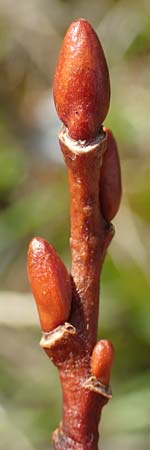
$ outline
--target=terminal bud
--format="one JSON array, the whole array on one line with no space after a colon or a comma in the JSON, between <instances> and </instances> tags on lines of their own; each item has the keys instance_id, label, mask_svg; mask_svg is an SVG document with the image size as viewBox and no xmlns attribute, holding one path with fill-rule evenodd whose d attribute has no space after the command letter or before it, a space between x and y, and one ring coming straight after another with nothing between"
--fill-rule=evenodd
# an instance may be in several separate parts
<instances>
[{"instance_id":1,"label":"terminal bud","mask_svg":"<svg viewBox=\"0 0 150 450\"><path fill-rule=\"evenodd\" d=\"M81 140L89 141L95 139L99 133L100 127L106 116L109 108L110 98L110 85L108 69L104 53L98 37L92 27L86 20L78 19L71 24L66 34L61 48L54 78L54 99L57 112L61 120L68 129L69 136L76 141Z\"/></svg>"}]
</instances>

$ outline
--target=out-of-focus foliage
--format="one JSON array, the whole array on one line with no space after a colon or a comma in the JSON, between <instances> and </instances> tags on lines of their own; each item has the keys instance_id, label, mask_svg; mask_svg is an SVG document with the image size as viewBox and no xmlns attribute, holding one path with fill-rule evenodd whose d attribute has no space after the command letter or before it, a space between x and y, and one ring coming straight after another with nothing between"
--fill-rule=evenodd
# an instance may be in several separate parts
<instances>
[{"instance_id":1,"label":"out-of-focus foliage","mask_svg":"<svg viewBox=\"0 0 150 450\"><path fill-rule=\"evenodd\" d=\"M26 254L29 241L34 235L39 235L49 240L55 247L68 266L70 265L69 240L69 198L66 173L58 145L57 134L60 125L54 107L52 97L52 80L59 49L66 29L73 19L83 17L90 21L98 33L106 53L110 70L112 93L111 105L106 124L112 128L119 144L123 179L123 196L121 208L115 220L116 234L105 263L102 275L99 336L112 339L116 349L116 357L113 372L112 382L114 397L103 413L101 425L102 450L144 450L148 449L149 343L149 283L150 201L149 196L150 184L149 144L150 140L149 112L150 98L150 5L149 0L109 0L47 1L28 0L24 2L0 0L0 270L1 282L0 305L0 341L0 450L45 450L50 448L50 434L57 425L61 414L61 395L57 372L38 346L40 331L36 312L26 276Z\"/></svg>"}]
</instances>

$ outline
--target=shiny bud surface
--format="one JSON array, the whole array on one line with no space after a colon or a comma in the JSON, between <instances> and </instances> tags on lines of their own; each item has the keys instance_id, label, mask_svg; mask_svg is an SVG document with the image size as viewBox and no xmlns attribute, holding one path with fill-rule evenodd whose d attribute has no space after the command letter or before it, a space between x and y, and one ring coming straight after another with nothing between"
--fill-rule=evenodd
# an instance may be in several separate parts
<instances>
[{"instance_id":1,"label":"shiny bud surface","mask_svg":"<svg viewBox=\"0 0 150 450\"><path fill-rule=\"evenodd\" d=\"M82 140L89 141L96 138L99 133L99 129L107 114L109 108L110 98L110 85L108 69L104 53L98 37L92 27L86 20L79 19L71 24L66 34L61 48L54 78L54 99L57 112L61 120L68 129L69 136L75 140Z\"/></svg>"},{"instance_id":2,"label":"shiny bud surface","mask_svg":"<svg viewBox=\"0 0 150 450\"><path fill-rule=\"evenodd\" d=\"M93 350L91 361L91 365L92 373L96 378L98 378L103 385L108 385L110 380L110 375L114 357L114 349L112 343L108 340L102 340L98 341Z\"/></svg>"},{"instance_id":3,"label":"shiny bud surface","mask_svg":"<svg viewBox=\"0 0 150 450\"><path fill-rule=\"evenodd\" d=\"M103 216L106 221L111 221L115 216L119 208L121 197L122 192L121 181L121 173L119 157L116 141L112 133L108 128L103 128L107 136L107 147L105 152L103 156L103 160L101 169L100 180L100 189L99 193L101 210Z\"/></svg>"},{"instance_id":4,"label":"shiny bud surface","mask_svg":"<svg viewBox=\"0 0 150 450\"><path fill-rule=\"evenodd\" d=\"M71 306L71 282L65 266L53 247L45 240L40 238L34 238L30 243L28 252L27 267L28 275L32 291L35 298L39 314L42 330L46 332L49 332L68 319Z\"/></svg>"}]
</instances>

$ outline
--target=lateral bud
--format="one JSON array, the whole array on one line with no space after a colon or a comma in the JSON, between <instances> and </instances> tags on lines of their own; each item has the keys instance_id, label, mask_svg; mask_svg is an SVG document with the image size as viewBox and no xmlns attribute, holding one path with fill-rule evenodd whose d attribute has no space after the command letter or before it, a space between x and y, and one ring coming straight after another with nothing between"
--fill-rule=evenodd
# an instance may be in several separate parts
<instances>
[{"instance_id":1,"label":"lateral bud","mask_svg":"<svg viewBox=\"0 0 150 450\"><path fill-rule=\"evenodd\" d=\"M70 314L72 293L71 290L71 282L65 266L53 247L44 239L37 237L30 242L27 261L27 270L30 284L37 306L42 329L45 333L51 331L68 319Z\"/></svg>"},{"instance_id":2,"label":"lateral bud","mask_svg":"<svg viewBox=\"0 0 150 450\"><path fill-rule=\"evenodd\" d=\"M111 221L115 216L119 208L121 197L122 192L121 179L121 173L119 157L116 141L112 133L108 128L103 128L106 133L107 140L107 144L106 149L103 156L103 160L101 169L100 178L99 194L101 211L103 216L106 221Z\"/></svg>"},{"instance_id":3,"label":"lateral bud","mask_svg":"<svg viewBox=\"0 0 150 450\"><path fill-rule=\"evenodd\" d=\"M109 385L110 375L114 357L114 348L112 344L109 340L102 340L98 341L93 350L92 356L91 359L91 365L92 375L93 375L98 379L99 379L102 384L107 386Z\"/></svg>"},{"instance_id":4,"label":"lateral bud","mask_svg":"<svg viewBox=\"0 0 150 450\"><path fill-rule=\"evenodd\" d=\"M71 24L66 34L61 48L54 78L54 99L57 112L64 125L68 128L68 132L71 138L77 141L82 140L88 142L96 138L99 134L100 127L104 120L108 112L110 100L110 84L107 64L103 50L97 35L91 26L86 20L78 19Z\"/></svg>"}]
</instances>

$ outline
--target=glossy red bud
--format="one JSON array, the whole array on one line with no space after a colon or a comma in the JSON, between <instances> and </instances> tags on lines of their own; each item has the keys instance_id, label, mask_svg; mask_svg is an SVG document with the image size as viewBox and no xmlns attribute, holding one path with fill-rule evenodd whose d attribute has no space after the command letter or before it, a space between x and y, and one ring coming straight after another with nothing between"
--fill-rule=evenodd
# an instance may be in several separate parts
<instances>
[{"instance_id":1,"label":"glossy red bud","mask_svg":"<svg viewBox=\"0 0 150 450\"><path fill-rule=\"evenodd\" d=\"M102 340L98 341L93 350L91 361L91 365L92 373L96 378L98 378L103 385L108 385L110 380L110 375L114 357L114 348L112 344L109 340Z\"/></svg>"},{"instance_id":2,"label":"glossy red bud","mask_svg":"<svg viewBox=\"0 0 150 450\"><path fill-rule=\"evenodd\" d=\"M92 27L86 20L79 19L71 24L66 34L61 48L54 78L54 99L57 112L61 120L68 129L70 137L75 140L84 140L89 141L95 138L99 133L100 126L106 117L109 108L110 98L110 85L108 69L104 53L98 37Z\"/></svg>"},{"instance_id":3,"label":"glossy red bud","mask_svg":"<svg viewBox=\"0 0 150 450\"><path fill-rule=\"evenodd\" d=\"M101 211L103 216L106 221L111 221L116 214L119 208L121 197L122 192L121 181L121 173L119 157L116 141L112 133L108 128L103 128L107 135L107 147L105 152L103 156L103 160L101 169L100 182L100 191L99 191Z\"/></svg>"},{"instance_id":4,"label":"glossy red bud","mask_svg":"<svg viewBox=\"0 0 150 450\"><path fill-rule=\"evenodd\" d=\"M49 332L68 319L71 306L71 282L65 266L53 247L45 240L38 237L32 240L29 246L27 264L28 275L32 291L35 298L39 314L42 330L46 332Z\"/></svg>"}]
</instances>

